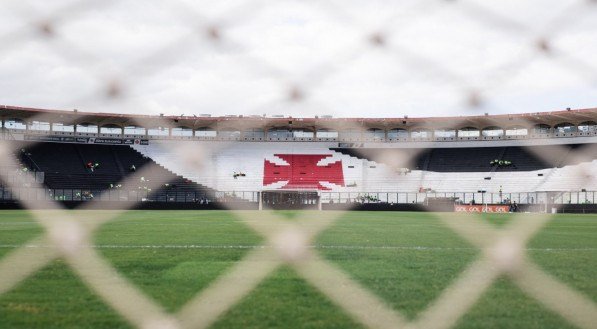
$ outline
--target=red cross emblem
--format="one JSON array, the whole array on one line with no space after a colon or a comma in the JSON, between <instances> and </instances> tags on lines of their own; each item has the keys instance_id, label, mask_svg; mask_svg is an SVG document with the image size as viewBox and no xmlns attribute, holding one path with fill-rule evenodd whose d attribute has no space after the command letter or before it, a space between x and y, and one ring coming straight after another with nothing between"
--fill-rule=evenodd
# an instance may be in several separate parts
<instances>
[{"instance_id":1,"label":"red cross emblem","mask_svg":"<svg viewBox=\"0 0 597 329\"><path fill-rule=\"evenodd\" d=\"M307 189L330 190L330 188L321 185L322 182L329 182L340 186L344 186L344 181L342 165L342 161L338 160L332 163L325 165L318 165L319 161L333 156L330 154L275 154L275 156L287 162L289 165L279 165L264 159L264 171L263 186L282 181L288 182L280 188L285 189Z\"/></svg>"}]
</instances>

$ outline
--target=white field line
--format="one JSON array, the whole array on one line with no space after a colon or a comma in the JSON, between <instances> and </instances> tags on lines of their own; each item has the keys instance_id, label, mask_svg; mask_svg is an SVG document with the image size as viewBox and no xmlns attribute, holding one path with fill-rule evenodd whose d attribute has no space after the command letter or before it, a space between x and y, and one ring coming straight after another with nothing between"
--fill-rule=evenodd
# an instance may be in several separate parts
<instances>
[{"instance_id":1,"label":"white field line","mask_svg":"<svg viewBox=\"0 0 597 329\"><path fill-rule=\"evenodd\" d=\"M206 245L184 244L150 245L128 245L106 244L98 244L94 245L85 245L84 247L100 249L257 249L274 248L270 245ZM344 245L309 245L308 248L313 249L332 249L355 250L403 250L426 251L470 251L479 250L478 248L468 247L441 247L419 246L366 246ZM597 248L592 248L525 248L525 250L530 251L557 252L580 251L597 251ZM28 248L55 248L55 245L45 244L0 244L0 248L17 248L21 247Z\"/></svg>"}]
</instances>

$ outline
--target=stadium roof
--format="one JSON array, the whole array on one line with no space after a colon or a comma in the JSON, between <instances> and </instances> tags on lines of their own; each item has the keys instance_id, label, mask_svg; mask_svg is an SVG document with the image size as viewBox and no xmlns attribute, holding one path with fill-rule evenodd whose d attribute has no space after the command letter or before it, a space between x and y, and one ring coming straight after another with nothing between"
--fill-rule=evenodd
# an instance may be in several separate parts
<instances>
[{"instance_id":1,"label":"stadium roof","mask_svg":"<svg viewBox=\"0 0 597 329\"><path fill-rule=\"evenodd\" d=\"M332 118L324 117L307 118L252 116L220 116L216 117L202 116L175 116L99 113L74 110L56 110L0 105L0 118L4 120L15 119L27 121L60 122L70 124L79 124L86 123L101 126L111 125L122 126L135 125L149 127L163 126L168 127L183 127L196 128L203 127L223 129L230 128L263 128L290 127L294 129L307 128L323 128L338 129L354 127L371 128L403 128L407 129L418 128L458 128L471 127L482 128L494 126L501 127L514 127L519 126L526 127L541 124L552 126L564 123L570 123L576 125L588 121L597 121L597 108L579 109L571 109L545 112L514 114L482 115L444 117L425 117L413 118L409 117L393 118Z\"/></svg>"}]
</instances>

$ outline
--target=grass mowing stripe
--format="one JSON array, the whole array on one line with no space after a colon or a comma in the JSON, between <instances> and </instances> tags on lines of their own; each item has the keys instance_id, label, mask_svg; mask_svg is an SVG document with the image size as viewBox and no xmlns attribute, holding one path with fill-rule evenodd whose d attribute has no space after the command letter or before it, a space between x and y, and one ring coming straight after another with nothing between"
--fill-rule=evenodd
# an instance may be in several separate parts
<instances>
[{"instance_id":1,"label":"grass mowing stripe","mask_svg":"<svg viewBox=\"0 0 597 329\"><path fill-rule=\"evenodd\" d=\"M253 249L274 248L270 245L118 245L98 244L96 245L87 245L83 246L100 249ZM441 247L419 246L361 246L339 245L309 245L308 248L313 249L338 249L361 250L414 250L429 251L474 250L478 250L477 248L467 247ZM532 251L556 252L560 251L564 252L571 251L597 251L597 248L526 248L523 250ZM46 248L57 247L52 245L26 244L19 245L15 244L0 244L0 248L17 248L21 247L28 248Z\"/></svg>"}]
</instances>

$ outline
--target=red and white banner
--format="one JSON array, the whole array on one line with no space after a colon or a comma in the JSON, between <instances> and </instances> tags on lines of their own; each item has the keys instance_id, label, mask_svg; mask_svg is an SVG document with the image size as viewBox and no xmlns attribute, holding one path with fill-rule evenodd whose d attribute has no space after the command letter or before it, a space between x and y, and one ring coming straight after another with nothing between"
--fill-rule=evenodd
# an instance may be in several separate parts
<instances>
[{"instance_id":1,"label":"red and white banner","mask_svg":"<svg viewBox=\"0 0 597 329\"><path fill-rule=\"evenodd\" d=\"M508 213L510 206L508 205L455 205L454 210L456 212L460 212L479 213L483 212L492 213Z\"/></svg>"}]
</instances>

